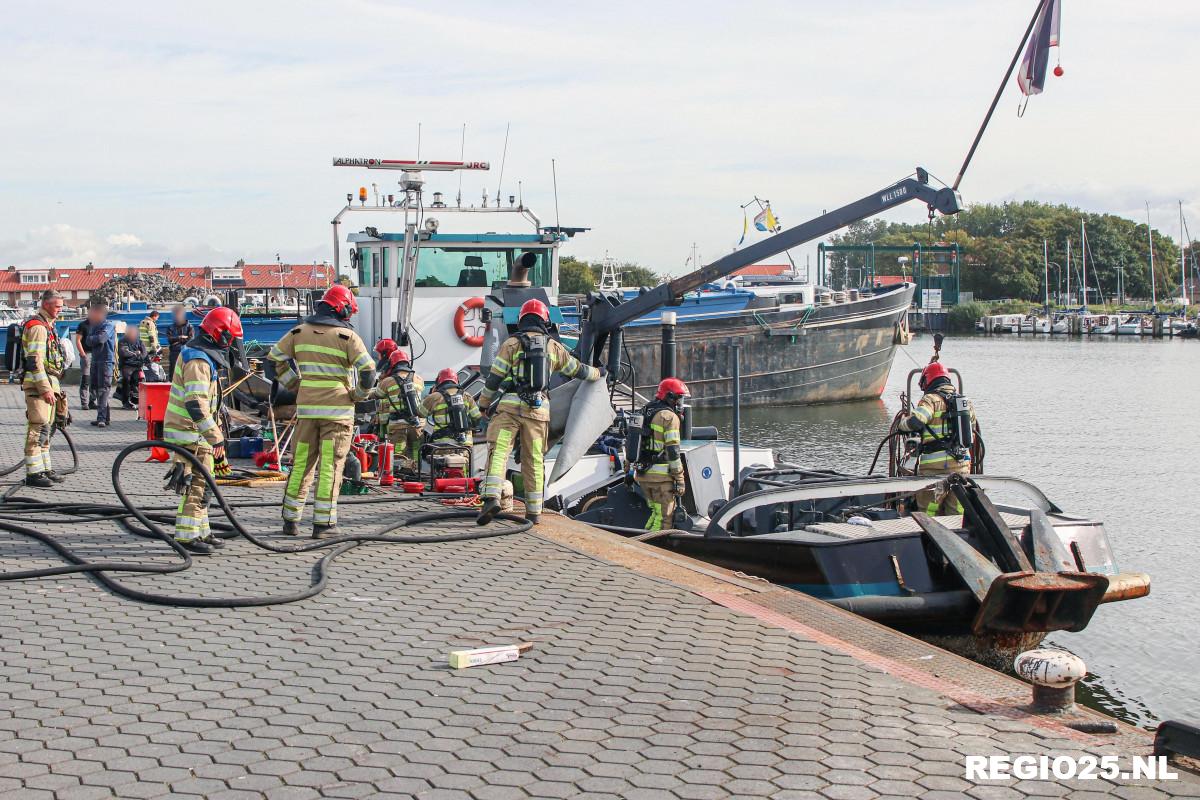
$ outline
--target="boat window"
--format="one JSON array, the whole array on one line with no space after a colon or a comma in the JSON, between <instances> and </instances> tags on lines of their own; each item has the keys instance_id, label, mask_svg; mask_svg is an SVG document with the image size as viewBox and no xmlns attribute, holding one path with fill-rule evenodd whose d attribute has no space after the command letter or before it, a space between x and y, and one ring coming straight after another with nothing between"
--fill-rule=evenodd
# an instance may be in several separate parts
<instances>
[{"instance_id":1,"label":"boat window","mask_svg":"<svg viewBox=\"0 0 1200 800\"><path fill-rule=\"evenodd\" d=\"M538 258L529 276L532 286L547 287L551 285L551 252L549 248L512 248L484 249L468 247L463 248L421 247L418 256L416 287L461 287L490 288L494 283L508 280L511 264L524 252L531 252Z\"/></svg>"},{"instance_id":2,"label":"boat window","mask_svg":"<svg viewBox=\"0 0 1200 800\"><path fill-rule=\"evenodd\" d=\"M380 256L382 264L382 280L379 286L387 286L389 281L388 272L388 256L390 248L386 247L382 247L380 251Z\"/></svg>"},{"instance_id":3,"label":"boat window","mask_svg":"<svg viewBox=\"0 0 1200 800\"><path fill-rule=\"evenodd\" d=\"M371 254L371 286L380 286L380 253L374 250Z\"/></svg>"}]
</instances>

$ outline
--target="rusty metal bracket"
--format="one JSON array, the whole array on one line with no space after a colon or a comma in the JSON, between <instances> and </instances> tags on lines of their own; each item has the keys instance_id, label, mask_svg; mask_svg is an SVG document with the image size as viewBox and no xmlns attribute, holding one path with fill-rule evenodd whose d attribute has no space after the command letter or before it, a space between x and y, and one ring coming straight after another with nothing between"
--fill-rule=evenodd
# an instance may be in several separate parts
<instances>
[{"instance_id":1,"label":"rusty metal bracket","mask_svg":"<svg viewBox=\"0 0 1200 800\"><path fill-rule=\"evenodd\" d=\"M1102 575L1091 573L1068 573L1024 572L1003 574L992 583L972 623L972 630L978 634L986 632L1048 632L1058 630L1077 632L1086 627L1108 588L1108 579Z\"/></svg>"}]
</instances>

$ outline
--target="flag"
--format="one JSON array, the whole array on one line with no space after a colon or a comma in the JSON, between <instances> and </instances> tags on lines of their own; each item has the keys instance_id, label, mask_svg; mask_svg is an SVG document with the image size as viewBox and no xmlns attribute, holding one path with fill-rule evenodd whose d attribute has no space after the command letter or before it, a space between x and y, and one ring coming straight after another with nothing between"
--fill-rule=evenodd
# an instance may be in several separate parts
<instances>
[{"instance_id":1,"label":"flag","mask_svg":"<svg viewBox=\"0 0 1200 800\"><path fill-rule=\"evenodd\" d=\"M1017 82L1022 93L1028 97L1043 92L1049 60L1049 48L1059 46L1061 0L1046 0L1036 23L1017 76ZM1061 73L1061 67L1055 69L1056 75Z\"/></svg>"},{"instance_id":2,"label":"flag","mask_svg":"<svg viewBox=\"0 0 1200 800\"><path fill-rule=\"evenodd\" d=\"M741 237L735 247L735 249L744 243L748 230L748 218L743 207L743 229Z\"/></svg>"},{"instance_id":3,"label":"flag","mask_svg":"<svg viewBox=\"0 0 1200 800\"><path fill-rule=\"evenodd\" d=\"M754 224L757 230L767 232L772 232L776 231L778 227L778 223L768 203L756 216L754 220Z\"/></svg>"}]
</instances>

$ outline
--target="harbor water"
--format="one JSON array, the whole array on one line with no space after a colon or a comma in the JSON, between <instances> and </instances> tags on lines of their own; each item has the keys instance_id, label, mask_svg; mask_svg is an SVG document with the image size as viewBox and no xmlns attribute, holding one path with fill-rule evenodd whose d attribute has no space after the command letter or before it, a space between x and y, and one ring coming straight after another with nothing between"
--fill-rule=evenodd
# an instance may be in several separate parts
<instances>
[{"instance_id":1,"label":"harbor water","mask_svg":"<svg viewBox=\"0 0 1200 800\"><path fill-rule=\"evenodd\" d=\"M1200 720L1200 689L1195 678L1200 639L1200 543L1196 536L1197 466L1200 455L1200 433L1194 411L1200 388L1200 342L1106 337L1077 339L1011 336L946 338L942 362L963 372L965 393L975 404L987 447L985 472L1023 478L1037 485L1064 510L1104 521L1122 571L1149 572L1153 588L1148 598L1102 606L1084 632L1053 634L1047 641L1082 656L1091 671L1079 699L1136 724L1151 726L1164 719ZM863 475L899 406L909 372L928 361L933 339L920 335L898 352L885 394L879 401L804 407L743 409L742 440L773 447L785 460ZM730 433L731 417L728 411L704 411L697 422L718 424L724 437Z\"/></svg>"}]
</instances>

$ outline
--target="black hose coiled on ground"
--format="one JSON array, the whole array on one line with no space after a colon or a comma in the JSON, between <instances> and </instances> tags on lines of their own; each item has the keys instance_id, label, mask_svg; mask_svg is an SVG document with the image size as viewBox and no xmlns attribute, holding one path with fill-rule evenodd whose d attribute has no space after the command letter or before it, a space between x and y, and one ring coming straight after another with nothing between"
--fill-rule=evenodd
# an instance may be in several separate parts
<instances>
[{"instance_id":1,"label":"black hose coiled on ground","mask_svg":"<svg viewBox=\"0 0 1200 800\"><path fill-rule=\"evenodd\" d=\"M391 534L395 530L444 520L474 518L474 511L427 512L392 522L369 534L352 534L295 545L282 545L257 537L243 526L212 475L189 450L168 442L151 440L130 445L117 454L112 467L113 486L121 505L87 504L52 505L19 497L7 503L20 509L21 519L40 512L79 519L116 521L131 533L164 541L181 560L170 564L87 560L47 533L12 521L12 515L0 515L0 529L39 541L69 563L59 566L0 573L0 581L16 580L82 573L119 595L146 603L187 607L228 608L264 606L301 601L316 596L326 588L331 567L336 557L364 543L422 544L467 541L527 532L532 524L520 517L502 514L497 517L514 525L445 534ZM193 476L202 476L227 521L210 524L229 538L240 536L259 548L279 555L329 549L313 567L313 577L309 587L289 594L254 597L185 597L159 594L128 586L106 573L170 574L185 571L193 565L192 555L174 540L172 533L161 525L174 522L174 511L169 508L141 509L129 497L121 483L121 467L131 454L154 446L172 452L189 463ZM390 497L387 502L421 499L420 495ZM384 501L376 500L347 503L351 505ZM262 506L276 503L236 504ZM74 455L74 444L66 437Z\"/></svg>"}]
</instances>

